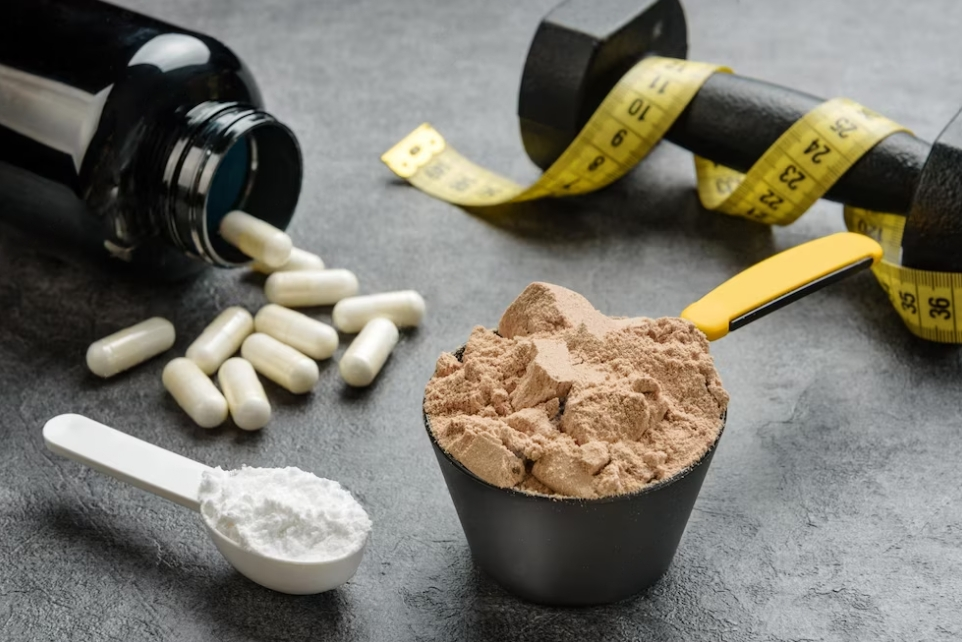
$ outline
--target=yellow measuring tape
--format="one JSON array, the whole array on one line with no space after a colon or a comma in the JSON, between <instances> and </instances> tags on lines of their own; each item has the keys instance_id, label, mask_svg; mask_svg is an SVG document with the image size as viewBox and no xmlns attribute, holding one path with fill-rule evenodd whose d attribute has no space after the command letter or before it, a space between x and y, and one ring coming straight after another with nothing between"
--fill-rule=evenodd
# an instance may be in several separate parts
<instances>
[{"instance_id":1,"label":"yellow measuring tape","mask_svg":"<svg viewBox=\"0 0 962 642\"><path fill-rule=\"evenodd\" d=\"M846 225L850 231L861 233L876 240L884 250L883 259L873 267L873 272L896 310L913 333L928 340L945 343L962 343L962 322L956 314L962 304L962 274L919 270L901 266L901 241L906 220L903 216L847 207L844 212Z\"/></svg>"},{"instance_id":2,"label":"yellow measuring tape","mask_svg":"<svg viewBox=\"0 0 962 642\"><path fill-rule=\"evenodd\" d=\"M457 152L428 123L419 127L384 154L381 159L398 175L430 195L461 206L484 207L543 198L583 194L605 187L625 175L652 150L712 74L731 71L722 66L668 58L645 58L620 79L569 147L532 185L524 186L474 163ZM768 224L786 225L795 221L837 181L863 154L889 135L905 128L849 99L839 98L822 103L790 126L745 174L697 157L695 161L700 201L706 208ZM962 343L962 323L956 317L956 300L962 301L962 275L917 270L901 267L901 240L905 217L846 207L845 218L848 229L871 236L884 247L884 259L872 269L911 332L933 341Z\"/></svg>"}]
</instances>

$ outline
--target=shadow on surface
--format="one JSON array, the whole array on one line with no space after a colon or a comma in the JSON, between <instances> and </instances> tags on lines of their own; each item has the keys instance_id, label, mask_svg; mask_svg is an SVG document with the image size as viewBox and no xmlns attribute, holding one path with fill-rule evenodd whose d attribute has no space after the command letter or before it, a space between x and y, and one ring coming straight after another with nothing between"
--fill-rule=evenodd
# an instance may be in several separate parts
<instances>
[{"instance_id":1,"label":"shadow on surface","mask_svg":"<svg viewBox=\"0 0 962 642\"><path fill-rule=\"evenodd\" d=\"M771 228L743 219L711 212L702 208L693 189L677 185L650 191L643 185L626 181L589 195L557 199L549 199L485 208L464 208L467 212L491 225L527 239L569 243L616 238L658 237L687 238L700 241L710 241L720 247L741 253L757 248L756 261L774 252Z\"/></svg>"},{"instance_id":2,"label":"shadow on surface","mask_svg":"<svg viewBox=\"0 0 962 642\"><path fill-rule=\"evenodd\" d=\"M611 640L629 632L612 629L620 622L624 625L624 619L619 617L627 608L639 614L632 627L629 639L671 639L672 626L659 614L670 607L659 602L669 578L664 578L648 591L614 604L585 607L551 607L526 602L508 592L474 565L465 545L451 562L425 579L425 583L402 592L403 600L423 627L442 639L473 641L508 640L569 640L584 639L585 632L607 631ZM453 612L452 604L471 605Z\"/></svg>"},{"instance_id":3,"label":"shadow on surface","mask_svg":"<svg viewBox=\"0 0 962 642\"><path fill-rule=\"evenodd\" d=\"M90 574L101 577L106 573L119 583L134 577L138 592L120 593L130 597L131 603L128 608L136 608L140 592L146 595L162 595L177 607L208 620L217 639L237 639L245 635L253 639L314 639L332 636L342 639L356 639L358 633L349 614L352 608L347 593L340 589L312 596L290 596L263 588L234 571L220 556L212 543L205 541L196 549L192 532L180 542L152 536L150 518L159 519L159 515L144 515L144 522L126 526L126 520L116 515L104 515L93 518L81 510L59 505L42 515L39 527L50 532L51 539L60 540L64 553L82 561L84 569L93 569ZM196 537L207 540L197 515ZM171 524L166 524L166 531L175 530Z\"/></svg>"},{"instance_id":4,"label":"shadow on surface","mask_svg":"<svg viewBox=\"0 0 962 642\"><path fill-rule=\"evenodd\" d=\"M0 228L0 304L6 312L0 316L0 335L16 337L17 341L8 343L30 363L47 357L73 364L83 359L83 351L78 349L105 334L103 327L118 328L164 312L180 299L206 287L204 273L176 282L149 280L140 275L109 269L100 263L86 260L71 253L45 249L42 241L4 226ZM85 378L81 385L92 386L94 380ZM122 375L115 380L123 381Z\"/></svg>"},{"instance_id":5,"label":"shadow on surface","mask_svg":"<svg viewBox=\"0 0 962 642\"><path fill-rule=\"evenodd\" d=\"M925 367L934 367L951 370L957 378L959 371L959 360L962 355L962 345L938 343L917 337L911 333L872 274L866 270L820 291L816 296L845 301L844 309L852 311L848 320L860 327L867 336L887 346L902 359L916 361ZM840 305L831 309L843 309Z\"/></svg>"},{"instance_id":6,"label":"shadow on surface","mask_svg":"<svg viewBox=\"0 0 962 642\"><path fill-rule=\"evenodd\" d=\"M740 218L707 211L699 203L693 183L677 177L672 164L656 160L642 165L622 179L599 191L575 197L552 198L488 207L464 207L458 208L496 228L534 243L576 243L614 238L657 237L686 238L709 242L742 258L746 267L775 253L771 228ZM416 190L400 178L388 181L392 188ZM423 194L424 199L434 198Z\"/></svg>"}]
</instances>

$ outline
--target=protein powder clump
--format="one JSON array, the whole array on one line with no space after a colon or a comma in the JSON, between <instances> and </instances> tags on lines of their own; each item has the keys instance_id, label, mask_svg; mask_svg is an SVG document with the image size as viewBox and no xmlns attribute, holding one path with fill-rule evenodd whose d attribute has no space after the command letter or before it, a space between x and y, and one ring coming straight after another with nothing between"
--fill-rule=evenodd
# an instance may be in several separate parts
<instances>
[{"instance_id":1,"label":"protein powder clump","mask_svg":"<svg viewBox=\"0 0 962 642\"><path fill-rule=\"evenodd\" d=\"M442 354L426 390L424 408L437 441L443 449L481 479L497 486L541 494L590 498L629 493L677 474L697 462L718 439L729 398L710 357L707 338L691 323L679 318L611 318L599 312L581 295L556 285L533 283L504 312L496 332L476 326L460 356Z\"/></svg>"}]
</instances>

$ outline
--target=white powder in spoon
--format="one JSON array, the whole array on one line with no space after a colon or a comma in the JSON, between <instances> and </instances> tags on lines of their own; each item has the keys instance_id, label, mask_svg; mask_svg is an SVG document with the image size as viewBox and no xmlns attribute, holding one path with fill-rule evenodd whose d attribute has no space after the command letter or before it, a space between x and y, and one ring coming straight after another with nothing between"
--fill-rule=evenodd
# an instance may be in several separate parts
<instances>
[{"instance_id":1,"label":"white powder in spoon","mask_svg":"<svg viewBox=\"0 0 962 642\"><path fill-rule=\"evenodd\" d=\"M372 524L364 508L338 482L318 477L295 467L281 468L258 468L245 466L240 469L227 471L217 468L204 473L199 493L202 514L209 525L244 549L269 557L294 561L317 562L339 559L355 552L363 546Z\"/></svg>"}]
</instances>

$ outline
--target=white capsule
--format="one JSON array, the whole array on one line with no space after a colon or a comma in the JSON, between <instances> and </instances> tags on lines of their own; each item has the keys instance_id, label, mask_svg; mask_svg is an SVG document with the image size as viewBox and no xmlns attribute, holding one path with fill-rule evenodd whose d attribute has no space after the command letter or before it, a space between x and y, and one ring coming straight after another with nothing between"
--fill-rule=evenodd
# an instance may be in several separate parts
<instances>
[{"instance_id":1,"label":"white capsule","mask_svg":"<svg viewBox=\"0 0 962 642\"><path fill-rule=\"evenodd\" d=\"M246 430L257 430L263 427L269 422L271 415L271 408L263 387L252 365L244 359L235 357L227 360L219 367L218 379L234 422L240 428Z\"/></svg>"},{"instance_id":2,"label":"white capsule","mask_svg":"<svg viewBox=\"0 0 962 642\"><path fill-rule=\"evenodd\" d=\"M245 309L234 306L224 310L211 322L188 348L185 356L195 362L206 375L213 375L224 361L236 353L245 338L255 330L252 315Z\"/></svg>"},{"instance_id":3,"label":"white capsule","mask_svg":"<svg viewBox=\"0 0 962 642\"><path fill-rule=\"evenodd\" d=\"M265 283L265 293L268 301L287 307L304 307L335 304L342 299L356 294L358 290L358 280L352 272L342 269L331 269L333 270L278 272L272 274Z\"/></svg>"},{"instance_id":4,"label":"white capsule","mask_svg":"<svg viewBox=\"0 0 962 642\"><path fill-rule=\"evenodd\" d=\"M180 357L172 360L165 366L162 376L163 385L179 405L193 420L196 424L204 428L214 428L226 420L228 412L227 401L208 376L190 359Z\"/></svg>"},{"instance_id":5,"label":"white capsule","mask_svg":"<svg viewBox=\"0 0 962 642\"><path fill-rule=\"evenodd\" d=\"M425 303L420 294L412 290L406 290L345 298L335 305L332 315L334 325L340 330L347 333L358 333L368 322L377 317L389 318L397 327L413 327L419 325L425 313Z\"/></svg>"},{"instance_id":6,"label":"white capsule","mask_svg":"<svg viewBox=\"0 0 962 642\"><path fill-rule=\"evenodd\" d=\"M155 356L171 348L175 341L175 328L169 321L160 317L153 317L103 338L90 345L86 354L86 363L91 372L101 377L107 378L126 370Z\"/></svg>"},{"instance_id":7,"label":"white capsule","mask_svg":"<svg viewBox=\"0 0 962 642\"><path fill-rule=\"evenodd\" d=\"M315 254L295 247L291 251L290 259L280 267L271 267L259 261L254 261L251 265L253 270L266 274L270 274L276 271L292 271L315 270L323 270L325 267L323 260Z\"/></svg>"},{"instance_id":8,"label":"white capsule","mask_svg":"<svg viewBox=\"0 0 962 642\"><path fill-rule=\"evenodd\" d=\"M256 331L269 335L316 360L330 359L340 342L337 332L333 327L290 309L274 304L268 304L259 310L254 319Z\"/></svg>"},{"instance_id":9,"label":"white capsule","mask_svg":"<svg viewBox=\"0 0 962 642\"><path fill-rule=\"evenodd\" d=\"M234 210L225 216L220 225L220 234L228 242L249 257L270 266L279 267L289 260L293 246L291 239L287 234L264 221L241 211Z\"/></svg>"},{"instance_id":10,"label":"white capsule","mask_svg":"<svg viewBox=\"0 0 962 642\"><path fill-rule=\"evenodd\" d=\"M242 356L252 364L256 371L294 394L301 394L310 391L318 381L319 371L315 361L294 349L263 333L254 333L245 340L241 349Z\"/></svg>"},{"instance_id":11,"label":"white capsule","mask_svg":"<svg viewBox=\"0 0 962 642\"><path fill-rule=\"evenodd\" d=\"M399 339L399 331L393 322L385 318L375 318L366 325L350 345L340 361L339 367L342 377L349 385L361 387L370 385L380 371Z\"/></svg>"}]
</instances>

